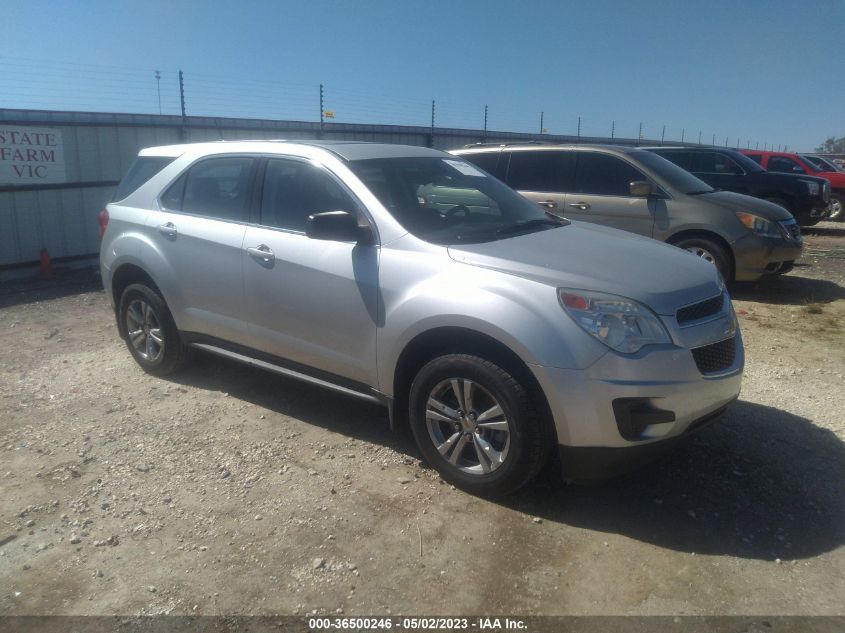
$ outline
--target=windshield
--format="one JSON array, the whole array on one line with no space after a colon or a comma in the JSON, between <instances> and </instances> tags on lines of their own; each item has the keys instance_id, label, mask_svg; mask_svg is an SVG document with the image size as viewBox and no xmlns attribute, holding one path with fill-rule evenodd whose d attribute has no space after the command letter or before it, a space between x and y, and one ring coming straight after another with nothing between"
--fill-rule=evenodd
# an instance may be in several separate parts
<instances>
[{"instance_id":1,"label":"windshield","mask_svg":"<svg viewBox=\"0 0 845 633\"><path fill-rule=\"evenodd\" d=\"M650 170L672 188L684 194L693 195L714 192L714 188L670 161L656 154L646 151L631 152L630 157L639 162Z\"/></svg>"},{"instance_id":2,"label":"windshield","mask_svg":"<svg viewBox=\"0 0 845 633\"><path fill-rule=\"evenodd\" d=\"M459 158L423 157L353 160L349 166L403 227L416 236L427 241L439 244L491 241L523 233L559 227L567 221L552 216L495 178Z\"/></svg>"}]
</instances>

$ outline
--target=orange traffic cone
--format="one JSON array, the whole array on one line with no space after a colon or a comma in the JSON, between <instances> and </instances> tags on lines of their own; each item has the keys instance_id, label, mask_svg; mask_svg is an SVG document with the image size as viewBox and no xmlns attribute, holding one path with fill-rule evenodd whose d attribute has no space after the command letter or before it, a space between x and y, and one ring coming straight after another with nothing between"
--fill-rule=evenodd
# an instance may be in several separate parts
<instances>
[{"instance_id":1,"label":"orange traffic cone","mask_svg":"<svg viewBox=\"0 0 845 633\"><path fill-rule=\"evenodd\" d=\"M53 276L52 264L48 252L46 248L42 248L40 252L40 264L39 277L42 279L51 279Z\"/></svg>"}]
</instances>

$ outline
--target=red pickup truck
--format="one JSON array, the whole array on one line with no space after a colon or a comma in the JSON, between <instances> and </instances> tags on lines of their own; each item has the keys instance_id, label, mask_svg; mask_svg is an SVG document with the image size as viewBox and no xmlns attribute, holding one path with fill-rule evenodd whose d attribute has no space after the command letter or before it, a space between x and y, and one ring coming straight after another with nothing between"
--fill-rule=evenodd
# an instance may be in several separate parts
<instances>
[{"instance_id":1,"label":"red pickup truck","mask_svg":"<svg viewBox=\"0 0 845 633\"><path fill-rule=\"evenodd\" d=\"M845 211L842 206L845 202L845 172L824 171L802 157L794 153L748 150L739 150L744 154L748 156L769 171L798 174L806 174L812 176L826 178L831 184L831 195L830 220L845 221Z\"/></svg>"}]
</instances>

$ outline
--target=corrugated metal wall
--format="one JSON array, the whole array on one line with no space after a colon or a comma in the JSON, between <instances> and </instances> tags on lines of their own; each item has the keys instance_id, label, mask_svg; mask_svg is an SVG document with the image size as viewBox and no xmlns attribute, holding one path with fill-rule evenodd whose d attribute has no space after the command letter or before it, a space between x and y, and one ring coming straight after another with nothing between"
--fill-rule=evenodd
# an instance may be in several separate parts
<instances>
[{"instance_id":1,"label":"corrugated metal wall","mask_svg":"<svg viewBox=\"0 0 845 633\"><path fill-rule=\"evenodd\" d=\"M145 115L0 109L0 126L32 126L51 127L61 131L64 149L66 184L0 186L0 273L37 262L41 248L46 248L53 259L70 259L95 255L99 248L96 215L109 199L117 183L131 164L140 149L151 146L179 143L184 136L188 142L246 139L313 139L318 137L320 124L308 122L232 119ZM344 124L325 124L322 137L326 139L371 141L416 145L430 145L442 149L450 149L481 141L485 136L481 130L435 129L433 137L429 128L421 127ZM523 133L487 132L486 142L508 142L534 140L541 137ZM564 142L606 142L610 140L544 135L542 140ZM629 139L614 139L615 143L634 143Z\"/></svg>"}]
</instances>

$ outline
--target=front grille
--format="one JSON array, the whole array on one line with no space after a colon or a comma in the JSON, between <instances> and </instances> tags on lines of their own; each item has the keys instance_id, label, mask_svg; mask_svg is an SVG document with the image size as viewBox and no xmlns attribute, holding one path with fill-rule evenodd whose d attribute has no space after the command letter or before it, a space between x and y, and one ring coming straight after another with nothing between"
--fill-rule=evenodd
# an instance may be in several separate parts
<instances>
[{"instance_id":1,"label":"front grille","mask_svg":"<svg viewBox=\"0 0 845 633\"><path fill-rule=\"evenodd\" d=\"M789 220L781 221L780 223L783 228L788 234L791 239L798 241L802 240L800 228L796 221L794 220Z\"/></svg>"},{"instance_id":2,"label":"front grille","mask_svg":"<svg viewBox=\"0 0 845 633\"><path fill-rule=\"evenodd\" d=\"M736 336L728 339L712 344L693 349L691 350L697 367L702 374L709 374L725 370L734 364L736 353Z\"/></svg>"},{"instance_id":3,"label":"front grille","mask_svg":"<svg viewBox=\"0 0 845 633\"><path fill-rule=\"evenodd\" d=\"M679 324L695 321L717 314L721 311L724 304L725 297L724 293L716 297L681 308L676 312L676 317Z\"/></svg>"}]
</instances>

